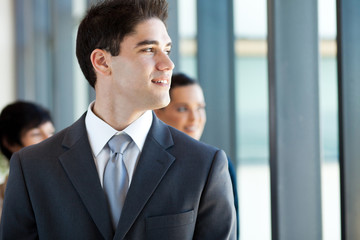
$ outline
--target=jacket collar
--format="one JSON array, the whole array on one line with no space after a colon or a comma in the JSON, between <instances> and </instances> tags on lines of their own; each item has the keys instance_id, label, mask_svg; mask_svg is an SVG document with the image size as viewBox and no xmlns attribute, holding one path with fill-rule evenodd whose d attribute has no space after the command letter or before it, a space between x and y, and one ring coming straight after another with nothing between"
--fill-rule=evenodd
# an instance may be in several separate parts
<instances>
[{"instance_id":1,"label":"jacket collar","mask_svg":"<svg viewBox=\"0 0 360 240\"><path fill-rule=\"evenodd\" d=\"M105 239L112 239L114 233L111 222L110 214L105 194L101 186L89 142L87 136L85 124L85 113L80 119L67 129L62 145L66 150L59 158L62 165L88 211L94 222Z\"/></svg>"},{"instance_id":2,"label":"jacket collar","mask_svg":"<svg viewBox=\"0 0 360 240\"><path fill-rule=\"evenodd\" d=\"M104 192L101 186L85 127L85 113L78 121L68 128L62 143L64 148L67 149L59 158L61 163L96 225L105 239L111 239L114 235L112 227L110 213ZM168 153L167 149L174 145L172 136L168 126L159 120L153 112L153 122L147 137L124 204L123 210L115 235L114 239L123 239L156 189L168 170L175 160L175 157Z\"/></svg>"},{"instance_id":3,"label":"jacket collar","mask_svg":"<svg viewBox=\"0 0 360 240\"><path fill-rule=\"evenodd\" d=\"M131 184L125 201L122 213L115 235L115 239L123 239L135 221L168 170L175 160L175 157L168 153L167 149L174 145L173 139L168 126L159 120L153 112L153 122L144 145L143 151L141 155Z\"/></svg>"}]
</instances>

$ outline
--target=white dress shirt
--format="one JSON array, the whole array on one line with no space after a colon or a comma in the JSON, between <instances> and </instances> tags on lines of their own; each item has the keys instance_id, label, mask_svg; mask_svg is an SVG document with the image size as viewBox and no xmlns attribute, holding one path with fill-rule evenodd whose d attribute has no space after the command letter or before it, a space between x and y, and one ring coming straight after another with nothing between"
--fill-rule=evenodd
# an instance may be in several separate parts
<instances>
[{"instance_id":1,"label":"white dress shirt","mask_svg":"<svg viewBox=\"0 0 360 240\"><path fill-rule=\"evenodd\" d=\"M110 156L110 149L107 144L107 143L113 135L120 133L104 121L94 114L92 110L94 102L89 105L85 120L88 137L101 184L103 187L103 176L105 167ZM148 110L140 117L123 130L123 131L131 137L133 141L129 145L124 154L124 160L129 176L129 187L131 182L131 181L148 133L150 129L153 120L152 111Z\"/></svg>"}]
</instances>

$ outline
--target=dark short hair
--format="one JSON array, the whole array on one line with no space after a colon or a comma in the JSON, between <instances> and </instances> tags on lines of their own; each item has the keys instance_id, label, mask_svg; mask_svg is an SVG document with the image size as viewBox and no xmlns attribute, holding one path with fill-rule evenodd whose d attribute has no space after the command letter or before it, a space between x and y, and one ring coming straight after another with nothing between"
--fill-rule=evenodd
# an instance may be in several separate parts
<instances>
[{"instance_id":1,"label":"dark short hair","mask_svg":"<svg viewBox=\"0 0 360 240\"><path fill-rule=\"evenodd\" d=\"M165 23L168 14L167 10L168 6L166 0L106 0L100 2L89 9L86 15L80 24L78 31L76 43L76 54L81 69L85 77L93 88L95 87L96 81L96 75L90 59L91 52L96 49L102 49L110 52L112 56L117 56L120 52L120 44L125 36L133 32L136 25L143 21L154 17L159 19Z\"/></svg>"},{"instance_id":2,"label":"dark short hair","mask_svg":"<svg viewBox=\"0 0 360 240\"><path fill-rule=\"evenodd\" d=\"M23 145L21 141L21 137L24 132L33 128L35 128L48 121L52 121L48 110L34 103L23 101L17 101L13 103L8 105L1 111L0 116L0 149L3 154L9 159L11 158L12 152L6 148L3 142L5 140L12 145L14 144Z\"/></svg>"},{"instance_id":3,"label":"dark short hair","mask_svg":"<svg viewBox=\"0 0 360 240\"><path fill-rule=\"evenodd\" d=\"M176 73L178 74L173 74L171 79L170 94L171 95L172 88L173 89L177 87L180 87L185 86L192 85L196 84L199 85L197 81L194 79L183 73Z\"/></svg>"}]
</instances>

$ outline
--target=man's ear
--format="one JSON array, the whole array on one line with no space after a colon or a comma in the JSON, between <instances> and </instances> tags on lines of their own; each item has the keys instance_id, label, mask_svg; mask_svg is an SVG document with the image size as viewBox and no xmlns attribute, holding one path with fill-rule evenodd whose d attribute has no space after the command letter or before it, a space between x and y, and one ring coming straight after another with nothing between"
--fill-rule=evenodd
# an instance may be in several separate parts
<instances>
[{"instance_id":1,"label":"man's ear","mask_svg":"<svg viewBox=\"0 0 360 240\"><path fill-rule=\"evenodd\" d=\"M95 70L98 74L105 75L109 75L111 74L111 70L109 62L111 54L101 49L95 49L91 54L90 58L93 66Z\"/></svg>"}]
</instances>

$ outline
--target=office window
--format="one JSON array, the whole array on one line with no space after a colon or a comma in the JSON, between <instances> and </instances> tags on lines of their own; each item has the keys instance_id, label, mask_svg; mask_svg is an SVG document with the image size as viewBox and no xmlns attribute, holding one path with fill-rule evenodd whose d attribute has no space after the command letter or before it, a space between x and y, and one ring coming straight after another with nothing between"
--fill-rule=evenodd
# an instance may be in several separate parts
<instances>
[{"instance_id":1,"label":"office window","mask_svg":"<svg viewBox=\"0 0 360 240\"><path fill-rule=\"evenodd\" d=\"M74 98L74 120L79 118L86 110L90 101L94 100L93 98L89 98L89 91L90 87L81 70L76 57L75 52L75 43L72 48L73 56L73 65L74 69L73 74L75 94ZM74 44L76 39L78 27L88 7L87 4L88 0L72 0L72 15L76 24L74 23L72 35Z\"/></svg>"},{"instance_id":2,"label":"office window","mask_svg":"<svg viewBox=\"0 0 360 240\"><path fill-rule=\"evenodd\" d=\"M174 72L180 72L185 73L194 78L197 79L197 43L196 39L197 35L196 6L196 0L182 0L178 2L179 30L179 44L180 42L179 53L180 59L179 66L176 66Z\"/></svg>"},{"instance_id":3,"label":"office window","mask_svg":"<svg viewBox=\"0 0 360 240\"><path fill-rule=\"evenodd\" d=\"M271 238L270 183L268 129L268 93L267 52L267 13L265 0L234 0L234 19L236 63L235 68L236 104L236 111L238 122L238 131L237 135L238 143L238 166L237 170L240 213L240 239L245 240L260 239L265 240Z\"/></svg>"},{"instance_id":4,"label":"office window","mask_svg":"<svg viewBox=\"0 0 360 240\"><path fill-rule=\"evenodd\" d=\"M324 240L340 240L340 186L338 143L338 115L337 72L337 63L336 56L337 52L336 45L336 4L335 0L319 0L318 4L319 18L320 59L319 70L320 88L320 120L322 157L321 161L322 165L321 175L322 183L322 207L323 237Z\"/></svg>"}]
</instances>

